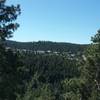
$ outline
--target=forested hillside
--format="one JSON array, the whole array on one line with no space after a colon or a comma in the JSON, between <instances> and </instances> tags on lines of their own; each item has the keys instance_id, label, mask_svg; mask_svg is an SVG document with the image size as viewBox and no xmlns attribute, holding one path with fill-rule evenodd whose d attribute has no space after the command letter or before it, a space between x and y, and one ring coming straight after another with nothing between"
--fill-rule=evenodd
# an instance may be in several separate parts
<instances>
[{"instance_id":1,"label":"forested hillside","mask_svg":"<svg viewBox=\"0 0 100 100\"><path fill-rule=\"evenodd\" d=\"M0 3L0 100L100 100L100 30L97 31L96 35L91 38L92 42L88 47L83 45L78 45L66 43L59 43L49 42L41 41L43 42L22 43L10 41L7 41L12 35L15 30L19 27L19 24L15 23L15 21L20 14L21 13L19 5L15 6L14 5L10 6L5 5L6 0L1 0ZM31 51L38 50L46 51L50 50L54 52L59 52L59 54L54 53L54 54L43 53L43 54L40 53L28 52L28 50L33 50ZM74 56L74 59L62 53L63 52L71 52L75 54L77 52L81 52L79 51L83 52L82 55L78 56ZM23 51L24 48L25 52L19 52L22 50Z\"/></svg>"},{"instance_id":2,"label":"forested hillside","mask_svg":"<svg viewBox=\"0 0 100 100\"><path fill-rule=\"evenodd\" d=\"M13 49L24 49L28 50L39 51L40 50L41 51L45 51L58 52L62 53L63 52L69 52L73 53L82 52L89 46L85 44L84 45L80 44L65 43L61 42L55 42L45 41L31 42L22 42L10 41L6 41L6 45L7 47L11 47Z\"/></svg>"}]
</instances>

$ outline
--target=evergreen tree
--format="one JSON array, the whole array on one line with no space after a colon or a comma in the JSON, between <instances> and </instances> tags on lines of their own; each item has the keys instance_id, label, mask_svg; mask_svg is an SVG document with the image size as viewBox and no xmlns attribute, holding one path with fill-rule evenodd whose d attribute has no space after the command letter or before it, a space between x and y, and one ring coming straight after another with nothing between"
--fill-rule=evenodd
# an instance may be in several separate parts
<instances>
[{"instance_id":1,"label":"evergreen tree","mask_svg":"<svg viewBox=\"0 0 100 100\"><path fill-rule=\"evenodd\" d=\"M20 13L20 7L19 5L15 6L14 5L8 6L6 4L6 0L0 0L0 100L15 100L16 96L16 94L18 91L18 86L17 84L19 79L18 66L20 66L20 61L18 59L18 55L13 53L10 49L8 51L6 48L4 44L5 40L11 37L13 33L18 27L19 26L18 24L13 22L14 21L18 18L17 17Z\"/></svg>"},{"instance_id":2,"label":"evergreen tree","mask_svg":"<svg viewBox=\"0 0 100 100\"><path fill-rule=\"evenodd\" d=\"M86 92L87 89L88 91L88 95L89 93L88 98L90 100L100 100L100 30L98 30L96 35L93 37L92 38L93 43L92 43L87 51L86 56L87 60L86 58L84 70L84 74L86 81L85 87L86 86L84 93L85 92Z\"/></svg>"},{"instance_id":3,"label":"evergreen tree","mask_svg":"<svg viewBox=\"0 0 100 100\"><path fill-rule=\"evenodd\" d=\"M20 13L20 6L19 5L15 6L14 5L8 6L5 4L6 0L0 0L0 41L3 41L12 36L12 33L17 29L19 25L17 23L13 23L13 20L14 22L17 18L17 17Z\"/></svg>"}]
</instances>

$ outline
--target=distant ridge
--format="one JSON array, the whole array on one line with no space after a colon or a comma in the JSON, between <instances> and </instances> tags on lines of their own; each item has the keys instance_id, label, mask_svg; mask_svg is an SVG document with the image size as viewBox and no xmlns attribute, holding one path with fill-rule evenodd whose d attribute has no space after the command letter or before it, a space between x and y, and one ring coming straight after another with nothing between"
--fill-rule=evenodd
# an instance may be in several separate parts
<instances>
[{"instance_id":1,"label":"distant ridge","mask_svg":"<svg viewBox=\"0 0 100 100\"><path fill-rule=\"evenodd\" d=\"M47 51L49 50L54 52L56 51L57 52L72 52L73 53L82 52L87 48L88 44L77 44L71 43L61 42L57 42L45 41L31 42L20 42L8 40L6 42L6 46L11 48L14 49L22 49L31 50L38 51L36 50Z\"/></svg>"}]
</instances>

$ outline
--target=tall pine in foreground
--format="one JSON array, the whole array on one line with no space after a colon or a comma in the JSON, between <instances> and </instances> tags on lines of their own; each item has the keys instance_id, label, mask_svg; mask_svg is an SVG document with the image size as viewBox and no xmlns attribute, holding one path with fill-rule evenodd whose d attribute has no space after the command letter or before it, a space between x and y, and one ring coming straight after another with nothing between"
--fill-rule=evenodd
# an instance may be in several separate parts
<instances>
[{"instance_id":1,"label":"tall pine in foreground","mask_svg":"<svg viewBox=\"0 0 100 100\"><path fill-rule=\"evenodd\" d=\"M98 30L96 35L93 37L92 38L92 43L87 51L86 58L87 58L85 62L85 67L83 73L84 71L85 81L86 79L86 84L84 89L83 94L87 91L88 100L100 100L100 30Z\"/></svg>"},{"instance_id":2,"label":"tall pine in foreground","mask_svg":"<svg viewBox=\"0 0 100 100\"><path fill-rule=\"evenodd\" d=\"M15 6L14 5L8 6L6 4L6 0L0 0L0 100L14 100L16 99L16 95L19 90L18 87L19 78L18 74L19 76L18 70L18 66L20 66L20 63L17 58L18 58L17 54L14 54L11 50L7 50L5 47L4 43L6 39L10 38L15 30L17 29L19 25L18 24L13 22L14 21L18 18L17 17L20 13L20 7L19 5Z\"/></svg>"}]
</instances>

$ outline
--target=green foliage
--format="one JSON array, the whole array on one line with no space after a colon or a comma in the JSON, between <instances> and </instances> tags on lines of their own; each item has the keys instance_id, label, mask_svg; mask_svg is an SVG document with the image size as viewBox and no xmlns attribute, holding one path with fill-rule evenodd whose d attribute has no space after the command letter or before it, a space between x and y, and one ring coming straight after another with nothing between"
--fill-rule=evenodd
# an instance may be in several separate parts
<instances>
[{"instance_id":1,"label":"green foliage","mask_svg":"<svg viewBox=\"0 0 100 100\"><path fill-rule=\"evenodd\" d=\"M65 52L78 53L78 52L82 53L88 46L88 45L72 44L73 43L65 43L61 42L63 43L57 42L53 42L45 41L31 42L20 42L10 41L6 41L7 46L12 48L15 49L23 49L37 51L37 50L44 51L48 51L48 50L52 52L58 52L62 53Z\"/></svg>"},{"instance_id":2,"label":"green foliage","mask_svg":"<svg viewBox=\"0 0 100 100\"><path fill-rule=\"evenodd\" d=\"M21 65L20 61L18 59L17 54L13 54L13 52L9 50L10 51L7 51L3 53L2 54L3 58L0 58L0 61L2 60L2 62L0 62L0 71L1 72L0 75L0 100L1 98L3 99L12 100L16 97L16 93L19 91L20 91L17 86L18 86L18 84L20 81L18 67L22 66Z\"/></svg>"},{"instance_id":3,"label":"green foliage","mask_svg":"<svg viewBox=\"0 0 100 100\"><path fill-rule=\"evenodd\" d=\"M84 74L83 74L86 79L86 86L89 86L84 90L84 94L86 90L90 90L87 92L89 93L88 98L88 100L99 100L100 98L99 99L100 95L99 96L100 92L100 29L94 37L92 37L92 39L93 43L92 43L87 51L86 56L87 58L85 62L84 69Z\"/></svg>"},{"instance_id":4,"label":"green foliage","mask_svg":"<svg viewBox=\"0 0 100 100\"><path fill-rule=\"evenodd\" d=\"M24 82L26 82L29 84L24 84L27 88L23 98L21 95L20 98L22 99L31 100L32 97L32 100L63 100L63 95L65 87L61 87L63 86L62 82L66 79L68 79L68 80L74 77L79 78L80 74L78 65L76 64L76 60L71 60L66 57L65 57L58 55L51 55L31 54L23 53L25 54L21 56L21 59L23 59L24 66L23 68L24 74L22 75L23 77Z\"/></svg>"},{"instance_id":5,"label":"green foliage","mask_svg":"<svg viewBox=\"0 0 100 100\"><path fill-rule=\"evenodd\" d=\"M14 31L15 30L16 30L19 25L17 23L13 23L17 18L17 17L20 13L20 9L19 5L15 7L16 6L9 6L5 5L6 0L0 0L0 100L14 100L16 97L16 92L17 94L19 90L18 87L17 88L20 79L19 76L19 72L17 68L20 67L21 64L19 60L18 59L18 55L13 53L12 50L6 50L4 44L4 42L8 37L9 39Z\"/></svg>"},{"instance_id":6,"label":"green foliage","mask_svg":"<svg viewBox=\"0 0 100 100\"><path fill-rule=\"evenodd\" d=\"M6 39L11 37L13 32L17 29L19 25L18 24L13 22L17 19L17 17L20 13L20 7L19 5L15 6L9 6L5 5L6 0L2 0L1 2L0 0L0 100L100 100L100 29L97 33L92 39L93 42L89 47L86 52L87 53L82 56L86 56L84 60L80 55L80 59L77 59L77 57L74 59L69 58L63 54L62 55L58 54L50 54L46 53L42 54L31 52L15 52L16 50L13 52L11 49L6 49L4 43L9 43L6 45L10 45L13 49L27 49L38 51L36 50L41 50L45 51L49 50L52 52L57 52L61 53L66 52L76 53L82 51L83 53L84 46L71 44L61 43L57 43L41 41L37 42L29 43L22 43L7 41L5 41Z\"/></svg>"},{"instance_id":7,"label":"green foliage","mask_svg":"<svg viewBox=\"0 0 100 100\"><path fill-rule=\"evenodd\" d=\"M48 82L48 84L40 83L38 79L39 77L37 73L33 76L33 78L32 79L27 86L27 89L23 97L19 97L18 100L54 100L53 91L51 90L51 86Z\"/></svg>"},{"instance_id":8,"label":"green foliage","mask_svg":"<svg viewBox=\"0 0 100 100\"><path fill-rule=\"evenodd\" d=\"M79 78L71 78L70 80L66 79L63 81L62 82L63 91L62 95L64 99L65 100L80 100L82 97L81 91L83 84L85 84L84 80L83 80Z\"/></svg>"},{"instance_id":9,"label":"green foliage","mask_svg":"<svg viewBox=\"0 0 100 100\"><path fill-rule=\"evenodd\" d=\"M5 5L6 0L1 0L0 3L0 41L5 40L7 38L11 37L11 36L14 31L15 30L16 30L19 25L17 23L13 23L13 20L14 22L17 18L17 17L20 13L20 6L19 5L15 6L11 5L13 6L9 6Z\"/></svg>"},{"instance_id":10,"label":"green foliage","mask_svg":"<svg viewBox=\"0 0 100 100\"><path fill-rule=\"evenodd\" d=\"M100 28L97 32L97 34L93 37L92 37L91 41L92 39L93 43L97 43L95 44L100 43Z\"/></svg>"}]
</instances>

